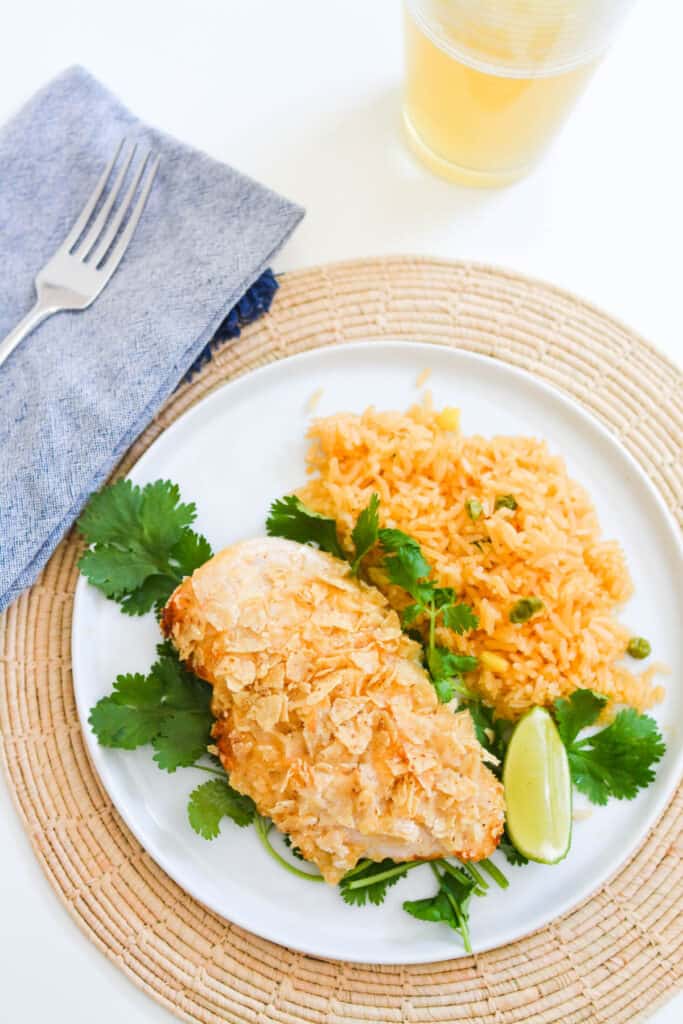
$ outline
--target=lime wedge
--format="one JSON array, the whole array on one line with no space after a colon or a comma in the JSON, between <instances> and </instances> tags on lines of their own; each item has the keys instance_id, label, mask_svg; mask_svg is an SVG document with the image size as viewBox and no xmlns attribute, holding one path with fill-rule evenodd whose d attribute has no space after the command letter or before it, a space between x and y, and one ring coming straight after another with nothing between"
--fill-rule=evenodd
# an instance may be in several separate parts
<instances>
[{"instance_id":1,"label":"lime wedge","mask_svg":"<svg viewBox=\"0 0 683 1024\"><path fill-rule=\"evenodd\" d=\"M519 720L512 735L505 758L503 775L507 812L507 829L514 846L530 860L548 864L556 863L565 857L570 847L572 814L571 778L566 750L551 716L544 708L536 707Z\"/></svg>"}]
</instances>

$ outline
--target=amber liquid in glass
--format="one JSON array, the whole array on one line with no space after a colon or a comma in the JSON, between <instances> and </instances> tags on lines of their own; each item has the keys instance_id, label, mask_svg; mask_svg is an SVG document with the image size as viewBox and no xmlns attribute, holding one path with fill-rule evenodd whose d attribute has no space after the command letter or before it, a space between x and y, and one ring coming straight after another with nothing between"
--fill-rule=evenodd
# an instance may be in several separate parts
<instances>
[{"instance_id":1,"label":"amber liquid in glass","mask_svg":"<svg viewBox=\"0 0 683 1024\"><path fill-rule=\"evenodd\" d=\"M494 65L501 55L492 51L490 69L470 65L459 56L458 39L449 39L442 27L436 34L420 21L405 5L406 78L404 104L404 122L411 147L430 168L445 177L465 184L484 185L506 184L519 178L528 171L564 120L594 69L596 60L558 74L530 71L525 75L506 75Z\"/></svg>"}]
</instances>

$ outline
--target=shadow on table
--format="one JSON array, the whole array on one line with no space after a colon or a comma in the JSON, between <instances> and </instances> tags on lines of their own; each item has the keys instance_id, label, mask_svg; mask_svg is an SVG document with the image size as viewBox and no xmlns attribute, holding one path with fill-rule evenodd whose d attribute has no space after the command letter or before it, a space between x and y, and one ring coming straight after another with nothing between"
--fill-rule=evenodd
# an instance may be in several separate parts
<instances>
[{"instance_id":1,"label":"shadow on table","mask_svg":"<svg viewBox=\"0 0 683 1024\"><path fill-rule=\"evenodd\" d=\"M408 251L415 251L417 239L429 240L435 228L447 227L491 216L501 191L468 189L446 182L425 169L408 150L402 134L400 94L398 89L380 93L365 104L312 124L304 138L288 137L286 148L281 146L266 179L284 194L305 204L308 215L288 247L288 256L296 264L296 249L305 254L307 225L315 224L316 249L319 253L323 225L329 230L329 255Z\"/></svg>"}]
</instances>

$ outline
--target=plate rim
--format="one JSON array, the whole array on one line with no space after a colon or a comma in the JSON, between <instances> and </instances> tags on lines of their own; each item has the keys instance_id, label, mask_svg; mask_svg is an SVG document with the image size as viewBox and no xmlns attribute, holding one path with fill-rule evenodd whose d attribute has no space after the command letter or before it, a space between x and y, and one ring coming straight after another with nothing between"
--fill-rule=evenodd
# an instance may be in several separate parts
<instances>
[{"instance_id":1,"label":"plate rim","mask_svg":"<svg viewBox=\"0 0 683 1024\"><path fill-rule=\"evenodd\" d=\"M325 354L333 355L343 349L395 349L407 347L417 352L437 351L481 365L493 365L539 390L552 402L557 402L582 419L609 444L617 448L657 506L683 567L683 538L674 517L659 490L640 464L615 434L593 413L572 396L523 368L499 358L442 343L401 338L382 337L318 346L274 360L224 381L194 403L158 434L143 453L125 472L127 478L152 458L156 448L175 429L190 422L212 404L222 400L226 392L256 377L270 376L293 363L305 362ZM432 954L397 960L390 957L347 957L326 953L304 943L284 943L265 928L255 928L252 922L226 916L206 903L169 865L163 849L155 843L154 851L143 840L127 807L111 795L102 748L97 742L88 725L89 707L85 707L77 682L80 659L77 624L89 585L85 577L79 574L74 593L70 643L73 687L77 713L89 759L107 796L139 844L161 869L187 894L210 912L267 941L319 959L337 962L399 966L446 962L469 957L465 950L455 949L452 955L436 958ZM610 866L587 892L576 898L569 896L529 928L520 932L510 927L493 941L477 945L473 955L499 949L536 933L585 903L613 879L638 852L674 796L683 775L683 740L679 739L677 752L671 768L671 781L648 807L639 826L635 842L627 847L617 864Z\"/></svg>"}]
</instances>

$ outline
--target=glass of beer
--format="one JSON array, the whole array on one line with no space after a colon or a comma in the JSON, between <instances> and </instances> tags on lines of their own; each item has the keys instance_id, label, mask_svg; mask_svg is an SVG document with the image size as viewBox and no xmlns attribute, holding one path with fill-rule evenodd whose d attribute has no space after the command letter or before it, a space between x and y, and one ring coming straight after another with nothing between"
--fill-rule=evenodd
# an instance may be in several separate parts
<instances>
[{"instance_id":1,"label":"glass of beer","mask_svg":"<svg viewBox=\"0 0 683 1024\"><path fill-rule=\"evenodd\" d=\"M502 186L521 177L533 166L570 111L598 63L616 29L635 0L404 0L406 72L403 117L410 148L435 172L451 180L472 186Z\"/></svg>"}]
</instances>

